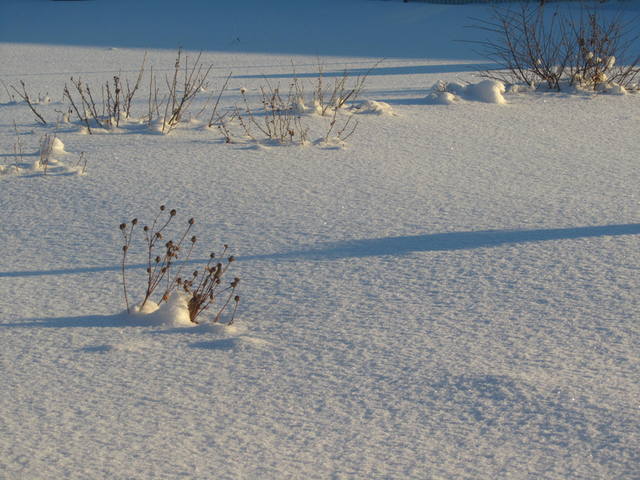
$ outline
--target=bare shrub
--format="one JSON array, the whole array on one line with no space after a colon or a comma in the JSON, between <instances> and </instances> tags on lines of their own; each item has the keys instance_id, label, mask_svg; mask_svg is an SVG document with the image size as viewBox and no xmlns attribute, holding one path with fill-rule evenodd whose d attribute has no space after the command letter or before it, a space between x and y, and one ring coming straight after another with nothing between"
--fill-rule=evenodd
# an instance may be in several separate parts
<instances>
[{"instance_id":1,"label":"bare shrub","mask_svg":"<svg viewBox=\"0 0 640 480\"><path fill-rule=\"evenodd\" d=\"M206 85L207 78L212 68L211 64L207 69L200 62L201 52L190 67L188 55L184 60L184 70L182 64L182 51L179 50L175 61L173 74L170 78L165 76L165 81L168 91L163 108L156 108L156 111L163 111L161 126L162 133L168 133L176 127L189 107L191 103L198 93L203 90Z\"/></svg>"},{"instance_id":2,"label":"bare shrub","mask_svg":"<svg viewBox=\"0 0 640 480\"><path fill-rule=\"evenodd\" d=\"M577 20L571 22L569 32L570 38L574 43L574 47L571 51L572 56L567 66L567 73L571 83L596 88L600 84L611 82L628 88L632 86L640 72L640 54L632 58L629 54L631 44L636 38L631 37L630 32L638 28L638 22L633 20L625 20L620 12L609 19L601 15L596 10L583 12ZM629 63L624 63L625 58Z\"/></svg>"},{"instance_id":3,"label":"bare shrub","mask_svg":"<svg viewBox=\"0 0 640 480\"><path fill-rule=\"evenodd\" d=\"M146 52L134 82L117 74L98 88L99 93L80 78L70 78L70 85L65 84L62 95L69 103L70 109L91 134L93 128L115 128L121 125L122 120L133 117L134 96L140 91L145 76L147 55ZM179 49L171 75L163 77L166 91L162 93L152 67L150 67L146 122L149 126L157 124L159 131L166 134L172 131L182 120L197 95L205 89L212 66L205 67L200 60L200 53L191 64L189 57Z\"/></svg>"},{"instance_id":4,"label":"bare shrub","mask_svg":"<svg viewBox=\"0 0 640 480\"><path fill-rule=\"evenodd\" d=\"M282 144L290 144L295 142L304 143L307 139L308 128L303 125L302 118L303 101L300 96L301 87L298 80L294 78L286 94L282 95L278 85L272 86L267 80L267 86L260 86L261 97L260 102L262 107L259 113L260 122L249 106L244 89L241 90L246 112L250 122L266 137ZM242 116L237 110L239 122L246 128L242 120ZM248 135L252 134L247 130Z\"/></svg>"},{"instance_id":5,"label":"bare shrub","mask_svg":"<svg viewBox=\"0 0 640 480\"><path fill-rule=\"evenodd\" d=\"M313 102L321 115L326 115L330 110L342 108L348 100L352 102L356 100L360 94L370 73L383 61L381 59L362 75L352 77L346 68L342 75L335 78L332 84L327 85L322 64L318 64L318 75L315 84L313 96ZM353 80L350 84L351 78Z\"/></svg>"},{"instance_id":6,"label":"bare shrub","mask_svg":"<svg viewBox=\"0 0 640 480\"><path fill-rule=\"evenodd\" d=\"M503 71L487 71L483 76L511 83L524 83L532 87L543 82L550 89L561 90L563 85L573 85L596 90L600 85L611 82L630 88L640 72L640 57L629 57L629 48L635 39L632 34L637 27L637 21L625 19L622 13L611 15L602 14L596 7L590 8L584 7L578 12L559 7L553 12L546 11L543 2L539 4L523 3L517 8L494 8L490 21L480 21L475 27L489 32L492 37L483 41L471 42L480 47L480 52L501 67Z\"/></svg>"}]
</instances>

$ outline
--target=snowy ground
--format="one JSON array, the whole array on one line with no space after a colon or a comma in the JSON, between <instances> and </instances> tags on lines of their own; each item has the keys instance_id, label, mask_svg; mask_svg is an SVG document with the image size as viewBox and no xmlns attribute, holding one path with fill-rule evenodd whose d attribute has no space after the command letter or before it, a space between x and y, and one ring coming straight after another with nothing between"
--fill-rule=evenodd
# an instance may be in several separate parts
<instances>
[{"instance_id":1,"label":"snowy ground","mask_svg":"<svg viewBox=\"0 0 640 480\"><path fill-rule=\"evenodd\" d=\"M178 44L193 52L203 48L203 62L214 64L211 82L219 87L230 70L234 74L223 104L240 103L239 88L246 88L254 100L264 80L287 82L294 64L299 78L312 82L320 59L330 77L347 69L362 73L383 56L387 59L368 77L363 98L388 103L394 114L360 114L357 132L342 146L286 146L226 145L218 134L191 123L164 137L144 130L82 136L74 125L57 127L66 151L49 173L23 171L0 174L0 339L0 479L98 478L627 479L640 479L640 279L638 170L640 94L612 95L537 93L507 94L505 105L469 100L435 106L425 99L436 81L475 81L483 60L459 43L467 17L487 14L483 7L369 2L279 2L271 9L253 0L212 8L196 0L187 11L196 26L181 25L174 37L161 33L172 16L133 10L107 36L96 22L115 14L101 2L8 2L0 8L0 78L8 85L24 80L31 92L48 93L53 102L39 107L52 119L62 107L62 87L71 75L98 83L117 72L134 77L146 46L153 68L171 68ZM227 242L238 259L234 271L242 278L240 311L234 327L180 327L124 314L119 271L121 239L117 224L135 217L149 219L161 203L194 217L203 248L194 258L198 261ZM54 128L39 126L28 108L0 91L0 166L16 163L13 150L19 136L24 149L23 167L37 159L39 138ZM81 151L88 161L84 175L74 170ZM142 279L142 268L131 268L131 278ZM203 35L207 17L215 36Z\"/></svg>"}]
</instances>

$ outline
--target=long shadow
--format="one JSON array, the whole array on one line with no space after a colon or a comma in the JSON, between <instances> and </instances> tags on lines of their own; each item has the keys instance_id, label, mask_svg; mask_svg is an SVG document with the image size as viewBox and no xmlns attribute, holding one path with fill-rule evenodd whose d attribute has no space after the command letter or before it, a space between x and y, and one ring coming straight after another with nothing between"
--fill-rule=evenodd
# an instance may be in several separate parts
<instances>
[{"instance_id":1,"label":"long shadow","mask_svg":"<svg viewBox=\"0 0 640 480\"><path fill-rule=\"evenodd\" d=\"M498 247L503 245L542 242L546 241L579 239L583 238L640 234L640 224L630 224L552 229L522 230L493 230L462 232L456 232L347 241L330 244L322 248L290 253L287 255L321 259L328 259L390 255L399 255L414 252L439 251L450 251Z\"/></svg>"},{"instance_id":2,"label":"long shadow","mask_svg":"<svg viewBox=\"0 0 640 480\"><path fill-rule=\"evenodd\" d=\"M486 16L487 9L477 6L466 6L463 12L450 6L431 6L423 4L360 0L331 0L292 2L288 0L244 0L240 2L226 2L207 0L191 0L183 2L172 0L102 0L90 1L0 0L0 42L83 46L175 49L181 46L185 49L235 53L258 53L294 55L369 57L472 59L481 57L470 52L467 46L454 44L454 40L469 37L466 17ZM109 27L96 29L96 19ZM73 28L59 28L70 24Z\"/></svg>"},{"instance_id":3,"label":"long shadow","mask_svg":"<svg viewBox=\"0 0 640 480\"><path fill-rule=\"evenodd\" d=\"M631 235L640 235L640 223L627 224L549 229L521 230L492 230L443 233L420 235L365 239L321 244L316 247L288 252L237 257L241 261L272 260L317 260L366 257L388 255L399 255L415 252L467 250L482 248L493 248L505 245L610 236ZM95 273L119 271L121 267L117 265L107 266L85 267L51 270L16 271L0 272L0 278ZM147 264L135 264L127 267L131 269L147 269ZM207 263L208 259L195 259L188 262L190 264L200 264Z\"/></svg>"},{"instance_id":4,"label":"long shadow","mask_svg":"<svg viewBox=\"0 0 640 480\"><path fill-rule=\"evenodd\" d=\"M112 328L135 327L144 327L153 326L153 323L143 317L130 316L126 314L104 315L89 315L73 317L49 318L35 318L22 322L4 323L0 324L0 328Z\"/></svg>"},{"instance_id":5,"label":"long shadow","mask_svg":"<svg viewBox=\"0 0 640 480\"><path fill-rule=\"evenodd\" d=\"M439 74L482 71L491 70L498 68L495 63L463 63L460 64L420 65L385 67L378 66L372 69L373 65L364 68L346 69L350 77L366 75L371 76L400 75L425 74ZM258 79L262 78L273 79L282 79L295 77L300 78L318 78L318 71L313 72L297 73L252 74L240 75L234 75L234 78L243 79ZM323 71L323 77L341 77L345 74L345 70Z\"/></svg>"}]
</instances>

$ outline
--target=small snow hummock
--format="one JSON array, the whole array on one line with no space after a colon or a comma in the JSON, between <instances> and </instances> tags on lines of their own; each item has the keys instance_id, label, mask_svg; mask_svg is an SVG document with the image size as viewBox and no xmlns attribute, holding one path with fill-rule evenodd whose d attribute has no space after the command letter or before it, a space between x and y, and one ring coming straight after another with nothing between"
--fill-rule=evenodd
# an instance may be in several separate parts
<instances>
[{"instance_id":1,"label":"small snow hummock","mask_svg":"<svg viewBox=\"0 0 640 480\"><path fill-rule=\"evenodd\" d=\"M466 100L497 104L505 104L506 101L503 95L506 90L504 83L497 80L487 79L478 83L465 85L457 82L446 82L438 81L432 88L432 92L424 99L431 104L452 104L462 99Z\"/></svg>"},{"instance_id":2,"label":"small snow hummock","mask_svg":"<svg viewBox=\"0 0 640 480\"><path fill-rule=\"evenodd\" d=\"M501 104L505 104L506 101L503 95L506 89L504 83L496 80L485 80L475 84L467 85L464 94L468 99L489 103Z\"/></svg>"},{"instance_id":3,"label":"small snow hummock","mask_svg":"<svg viewBox=\"0 0 640 480\"><path fill-rule=\"evenodd\" d=\"M156 323L164 325L181 326L193 326L197 325L190 320L186 297L178 293L174 292L165 303L160 305L148 299L144 306L140 305L136 305L133 309L132 314L144 316L152 323Z\"/></svg>"},{"instance_id":4,"label":"small snow hummock","mask_svg":"<svg viewBox=\"0 0 640 480\"><path fill-rule=\"evenodd\" d=\"M378 101L370 100L363 100L353 105L352 109L354 113L366 114L389 115L395 115L391 106L387 103Z\"/></svg>"},{"instance_id":5,"label":"small snow hummock","mask_svg":"<svg viewBox=\"0 0 640 480\"><path fill-rule=\"evenodd\" d=\"M64 144L58 137L54 137L52 141L51 142L51 152L55 154L65 154L67 153L64 148Z\"/></svg>"}]
</instances>

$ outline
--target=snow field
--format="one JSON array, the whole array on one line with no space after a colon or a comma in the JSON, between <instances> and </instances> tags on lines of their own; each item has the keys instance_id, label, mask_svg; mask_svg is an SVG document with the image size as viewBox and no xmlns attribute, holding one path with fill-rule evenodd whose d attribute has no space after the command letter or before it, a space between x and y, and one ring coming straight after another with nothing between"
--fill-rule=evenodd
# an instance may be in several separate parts
<instances>
[{"instance_id":1,"label":"snow field","mask_svg":"<svg viewBox=\"0 0 640 480\"><path fill-rule=\"evenodd\" d=\"M467 98L449 105L431 105L425 100L436 82L478 83L466 60L426 60L391 58L367 79L363 106L375 113L390 108L394 115L361 115L357 132L340 148L225 145L218 134L191 125L164 136L128 131L88 136L62 127L57 131L70 163L84 150L88 162L86 176L3 175L0 179L1 244L0 281L0 478L202 478L635 479L640 465L639 342L637 315L640 287L638 241L638 96L501 92L507 104L498 105ZM173 314L124 315L119 276L120 222L152 215L161 203L196 221L199 249L192 258L199 263L226 242L238 259L233 273L241 277L242 304L234 327L180 325ZM68 47L0 43L10 82L29 74L27 86L52 98L47 108L58 108L60 86L71 73L96 82L118 71L135 72L142 56L141 50ZM226 102L240 102L239 87L255 92L265 78L287 82L293 55L206 52L204 60L220 65L215 82L235 71ZM25 152L35 153L42 130L24 105L1 105L0 163L13 163L14 121L24 134ZM326 58L327 72L367 68L379 58L369 56ZM316 75L317 57L293 56L296 72L308 79ZM171 65L176 51L150 50L153 65ZM384 3L376 7L406 19L402 4ZM130 269L138 300L145 269ZM439 12L441 7L427 6L420 12Z\"/></svg>"}]
</instances>

